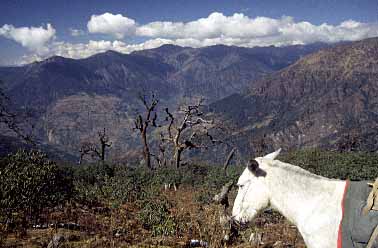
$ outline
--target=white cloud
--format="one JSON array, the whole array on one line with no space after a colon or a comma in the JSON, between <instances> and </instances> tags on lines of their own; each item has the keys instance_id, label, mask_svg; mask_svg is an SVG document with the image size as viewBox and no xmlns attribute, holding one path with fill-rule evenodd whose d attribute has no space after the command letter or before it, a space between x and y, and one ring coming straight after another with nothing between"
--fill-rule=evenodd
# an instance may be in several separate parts
<instances>
[{"instance_id":1,"label":"white cloud","mask_svg":"<svg viewBox=\"0 0 378 248\"><path fill-rule=\"evenodd\" d=\"M292 17L284 16L278 19L263 17L259 17L251 18L241 13L236 13L231 16L226 16L221 13L215 12L206 17L186 23L180 22L153 22L137 27L136 35L154 38L167 38L182 42L186 40L191 44L197 44L197 46L204 46L210 44L222 44L243 46L250 47L258 45L262 46L271 45L279 45L306 44L316 42L326 42L349 41L378 36L378 23L362 23L351 20L345 21L338 25L331 25L324 23L320 25L315 25L305 21L295 22Z\"/></svg>"},{"instance_id":2,"label":"white cloud","mask_svg":"<svg viewBox=\"0 0 378 248\"><path fill-rule=\"evenodd\" d=\"M78 29L70 28L69 31L72 37L73 36L75 37L85 35L85 31Z\"/></svg>"},{"instance_id":3,"label":"white cloud","mask_svg":"<svg viewBox=\"0 0 378 248\"><path fill-rule=\"evenodd\" d=\"M288 18L275 19L264 17L257 17L252 19L243 14L237 13L231 16L224 16L222 13L214 12L206 18L202 18L195 21L185 23L179 22L152 22L137 28L137 35L149 37L180 38L208 39L225 37L232 38L248 38L265 36L277 34L280 24L286 22Z\"/></svg>"},{"instance_id":4,"label":"white cloud","mask_svg":"<svg viewBox=\"0 0 378 248\"><path fill-rule=\"evenodd\" d=\"M168 40L155 39L151 40L138 44L128 44L122 41L117 40L113 41L104 41L106 40L95 41L91 40L87 43L77 43L75 44L62 42L56 43L51 48L51 53L57 55L72 58L84 58L98 53L103 52L110 50L116 51L122 53L129 53L133 51L154 48L158 47L169 42Z\"/></svg>"},{"instance_id":5,"label":"white cloud","mask_svg":"<svg viewBox=\"0 0 378 248\"><path fill-rule=\"evenodd\" d=\"M315 42L325 42L329 43L341 41L353 41L378 36L378 23L363 23L352 20L347 20L337 25L332 25L325 23L317 25L304 21L295 21L292 17L284 16L280 18L257 17L252 18L240 13L236 13L230 16L226 16L222 13L214 12L207 17L189 22L174 22L160 21L139 25L132 19L118 14L105 13L101 15L93 15L87 24L89 33L102 33L112 35L117 39L110 41L102 40L98 41L90 40L86 43L72 43L61 41L52 41L56 30L48 23L47 27L16 28L11 25L5 25L0 28L0 35L15 40L31 50L34 54L27 55L21 60L29 62L35 59L42 59L54 55L58 55L73 58L83 58L108 50L113 50L123 53L128 53L138 50L155 48L165 44L172 44L193 47L201 47L219 44L239 46L243 47L266 46L272 45L281 46L299 44L307 44ZM122 40L126 35L148 39L141 43L133 44L126 43ZM78 35L85 31L72 29L71 28L71 35Z\"/></svg>"},{"instance_id":6,"label":"white cloud","mask_svg":"<svg viewBox=\"0 0 378 248\"><path fill-rule=\"evenodd\" d=\"M91 56L95 54L111 50L127 54L135 51L155 48L165 44L173 44L176 42L171 40L165 39L152 39L142 43L136 44L128 44L122 41L117 40L113 41L107 41L103 40L97 41L91 40L87 43L79 43L55 42L51 43L49 47L48 52L42 56L35 54L31 54L25 55L20 59L14 62L13 64L25 64L30 63L36 61L40 61L49 57L56 55L71 58L77 59L84 58Z\"/></svg>"},{"instance_id":7,"label":"white cloud","mask_svg":"<svg viewBox=\"0 0 378 248\"><path fill-rule=\"evenodd\" d=\"M51 24L47 24L47 26L45 29L43 26L37 27L21 27L17 28L12 25L4 24L0 29L0 35L13 40L21 44L21 45L38 54L46 53L46 44L55 37L56 30L53 28Z\"/></svg>"},{"instance_id":8,"label":"white cloud","mask_svg":"<svg viewBox=\"0 0 378 248\"><path fill-rule=\"evenodd\" d=\"M133 20L119 14L115 15L108 13L97 16L92 16L87 26L90 32L104 33L111 34L120 39L127 34L142 37L165 40L178 45L198 47L219 44L234 45L248 47L274 45L278 46L298 44L306 44L316 42L327 42L350 41L371 37L378 36L378 23L362 23L351 20L345 21L338 25L331 25L324 23L319 25L315 25L305 21L295 22L293 18L288 16L284 16L278 19L265 17L258 17L252 18L240 13L236 13L230 16L226 16L218 12L213 12L208 17L188 22L177 22L159 21L148 23L144 25L139 25Z\"/></svg>"},{"instance_id":9,"label":"white cloud","mask_svg":"<svg viewBox=\"0 0 378 248\"><path fill-rule=\"evenodd\" d=\"M115 15L110 13L105 13L101 15L92 15L87 25L88 31L91 33L98 33L109 34L114 36L119 39L123 39L125 35L134 35L136 28L136 22L132 19L125 17L120 14Z\"/></svg>"}]
</instances>

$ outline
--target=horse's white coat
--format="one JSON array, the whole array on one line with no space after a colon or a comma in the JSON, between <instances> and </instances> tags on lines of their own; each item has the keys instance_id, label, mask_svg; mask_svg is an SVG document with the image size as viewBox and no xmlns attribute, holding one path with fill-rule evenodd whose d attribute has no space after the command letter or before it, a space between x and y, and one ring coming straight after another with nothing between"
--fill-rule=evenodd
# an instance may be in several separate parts
<instances>
[{"instance_id":1,"label":"horse's white coat","mask_svg":"<svg viewBox=\"0 0 378 248\"><path fill-rule=\"evenodd\" d=\"M260 169L266 172L266 175L260 176L256 176L246 168L238 180L239 191L235 200L232 212L234 219L242 223L252 221L258 212L270 205L297 226L308 248L336 248L339 225L342 218L342 213L341 202L343 198L344 190L346 182L327 178L315 175L299 167L276 160L280 150L262 157L256 158Z\"/></svg>"}]
</instances>

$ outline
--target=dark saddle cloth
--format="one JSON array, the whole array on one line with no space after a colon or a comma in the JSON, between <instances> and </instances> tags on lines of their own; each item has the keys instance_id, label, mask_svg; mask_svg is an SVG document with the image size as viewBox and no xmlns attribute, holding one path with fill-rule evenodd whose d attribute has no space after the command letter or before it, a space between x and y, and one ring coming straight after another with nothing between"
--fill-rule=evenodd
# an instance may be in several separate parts
<instances>
[{"instance_id":1,"label":"dark saddle cloth","mask_svg":"<svg viewBox=\"0 0 378 248\"><path fill-rule=\"evenodd\" d=\"M372 210L366 215L362 215L362 210L366 204L366 201L371 190L371 187L368 186L368 181L350 181L345 194L344 199L344 214L341 225L342 230L342 248L365 248L370 238L373 231L378 224L378 211ZM373 246L374 248L378 248L378 242L376 241Z\"/></svg>"}]
</instances>

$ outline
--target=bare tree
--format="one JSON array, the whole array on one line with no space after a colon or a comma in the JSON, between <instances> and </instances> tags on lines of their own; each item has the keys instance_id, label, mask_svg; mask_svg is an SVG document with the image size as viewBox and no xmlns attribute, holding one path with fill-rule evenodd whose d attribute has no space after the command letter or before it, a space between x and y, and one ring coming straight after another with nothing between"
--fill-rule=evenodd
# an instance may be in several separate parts
<instances>
[{"instance_id":1,"label":"bare tree","mask_svg":"<svg viewBox=\"0 0 378 248\"><path fill-rule=\"evenodd\" d=\"M211 120L207 120L203 118L204 113L201 110L202 98L197 104L193 105L184 106L179 109L178 114L182 116L182 120L177 120L167 107L165 111L167 115L166 120L170 122L167 129L168 133L168 140L173 143L174 151L174 161L176 168L180 168L181 158L182 152L188 149L197 149L206 148L208 147L198 140L205 137L213 143L220 142L216 140L209 134L208 129L214 122Z\"/></svg>"},{"instance_id":2,"label":"bare tree","mask_svg":"<svg viewBox=\"0 0 378 248\"><path fill-rule=\"evenodd\" d=\"M81 164L84 157L85 156L87 155L91 155L93 159L95 153L96 155L97 153L97 149L95 145L94 144L87 142L83 142L85 143L82 143L79 151L80 155L80 157L78 162L79 166Z\"/></svg>"},{"instance_id":3,"label":"bare tree","mask_svg":"<svg viewBox=\"0 0 378 248\"><path fill-rule=\"evenodd\" d=\"M79 164L83 163L82 162L82 160L85 155L91 155L93 159L93 157L98 157L101 161L105 161L105 157L106 151L107 148L111 147L112 143L110 142L109 144L109 138L107 134L106 135L106 130L104 127L103 131L98 131L98 135L100 146L99 150L98 148L95 144L88 142L83 143L79 151L80 155Z\"/></svg>"},{"instance_id":4,"label":"bare tree","mask_svg":"<svg viewBox=\"0 0 378 248\"><path fill-rule=\"evenodd\" d=\"M99 131L98 133L100 144L100 153L99 153L101 161L105 161L105 157L106 149L110 147L111 147L112 143L110 142L109 144L109 138L106 134L106 130L104 127L103 132Z\"/></svg>"},{"instance_id":5,"label":"bare tree","mask_svg":"<svg viewBox=\"0 0 378 248\"><path fill-rule=\"evenodd\" d=\"M154 156L156 159L158 163L159 167L163 167L167 166L167 162L166 155L167 151L166 140L165 141L163 133L160 133L160 141L158 146L159 154Z\"/></svg>"},{"instance_id":6,"label":"bare tree","mask_svg":"<svg viewBox=\"0 0 378 248\"><path fill-rule=\"evenodd\" d=\"M10 101L9 97L6 95L2 88L0 88L0 123L5 124L5 125L8 129L13 131L17 136L21 138L25 141L30 144L35 145L31 134L25 134L26 132L20 126L20 122L23 122L30 117L30 113L26 112L24 113L20 113L16 114L9 109ZM34 129L34 126L31 126L31 129ZM0 86L2 83L2 81L0 81Z\"/></svg>"},{"instance_id":7,"label":"bare tree","mask_svg":"<svg viewBox=\"0 0 378 248\"><path fill-rule=\"evenodd\" d=\"M223 169L226 176L228 175L227 173L227 169L232 159L233 158L236 151L236 148L233 148L229 153L225 162L223 166Z\"/></svg>"},{"instance_id":8,"label":"bare tree","mask_svg":"<svg viewBox=\"0 0 378 248\"><path fill-rule=\"evenodd\" d=\"M111 147L112 143L110 142L109 144L109 138L106 134L106 130L104 127L103 131L99 131L98 134L100 144L100 148L99 157L101 161L105 161L105 157L106 151L107 148Z\"/></svg>"},{"instance_id":9,"label":"bare tree","mask_svg":"<svg viewBox=\"0 0 378 248\"><path fill-rule=\"evenodd\" d=\"M152 169L151 164L151 155L148 142L147 136L147 132L150 125L156 127L156 120L157 118L156 107L159 101L156 98L154 94L153 93L150 101L147 100L145 95L139 95L139 98L145 108L145 112L143 116L140 112L136 117L134 122L135 124L135 130L139 130L142 139L143 147L143 155L145 160L145 164L148 169Z\"/></svg>"}]
</instances>

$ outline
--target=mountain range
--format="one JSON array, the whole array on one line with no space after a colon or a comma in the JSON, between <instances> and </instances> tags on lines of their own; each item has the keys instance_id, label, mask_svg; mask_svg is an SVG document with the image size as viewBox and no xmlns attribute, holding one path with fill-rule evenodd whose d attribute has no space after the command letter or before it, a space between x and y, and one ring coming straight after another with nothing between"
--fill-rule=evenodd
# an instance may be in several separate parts
<instances>
[{"instance_id":1,"label":"mountain range","mask_svg":"<svg viewBox=\"0 0 378 248\"><path fill-rule=\"evenodd\" d=\"M263 139L266 143L278 148L322 147L336 149L352 149L370 151L377 151L378 144L378 38L364 40L323 49L300 59L295 63L281 70L253 82L248 92L233 95L212 104L213 111L237 126L236 139L250 144L254 141Z\"/></svg>"},{"instance_id":2,"label":"mountain range","mask_svg":"<svg viewBox=\"0 0 378 248\"><path fill-rule=\"evenodd\" d=\"M40 143L51 146L65 153L77 156L81 142L94 140L99 130L106 128L113 145L109 155L113 158L125 158L134 154L139 144L138 134L132 131L134 117L141 105L136 96L140 93L149 94L153 91L160 101L158 107L176 109L179 104L203 97L213 113L225 123L231 123L236 128L232 135L242 149L254 148L253 141L263 139L268 146L290 148L316 146L333 147L350 135L355 135L362 149L375 149L377 75L378 39L374 38L351 43L329 45L322 43L284 47L265 47L245 48L219 45L201 48L194 48L165 45L158 48L125 54L109 51L83 59L76 60L56 56L42 61L18 67L0 67L0 80L4 82L6 94L11 98L14 108L32 108L35 112L35 133ZM152 137L158 135L151 132Z\"/></svg>"}]
</instances>

